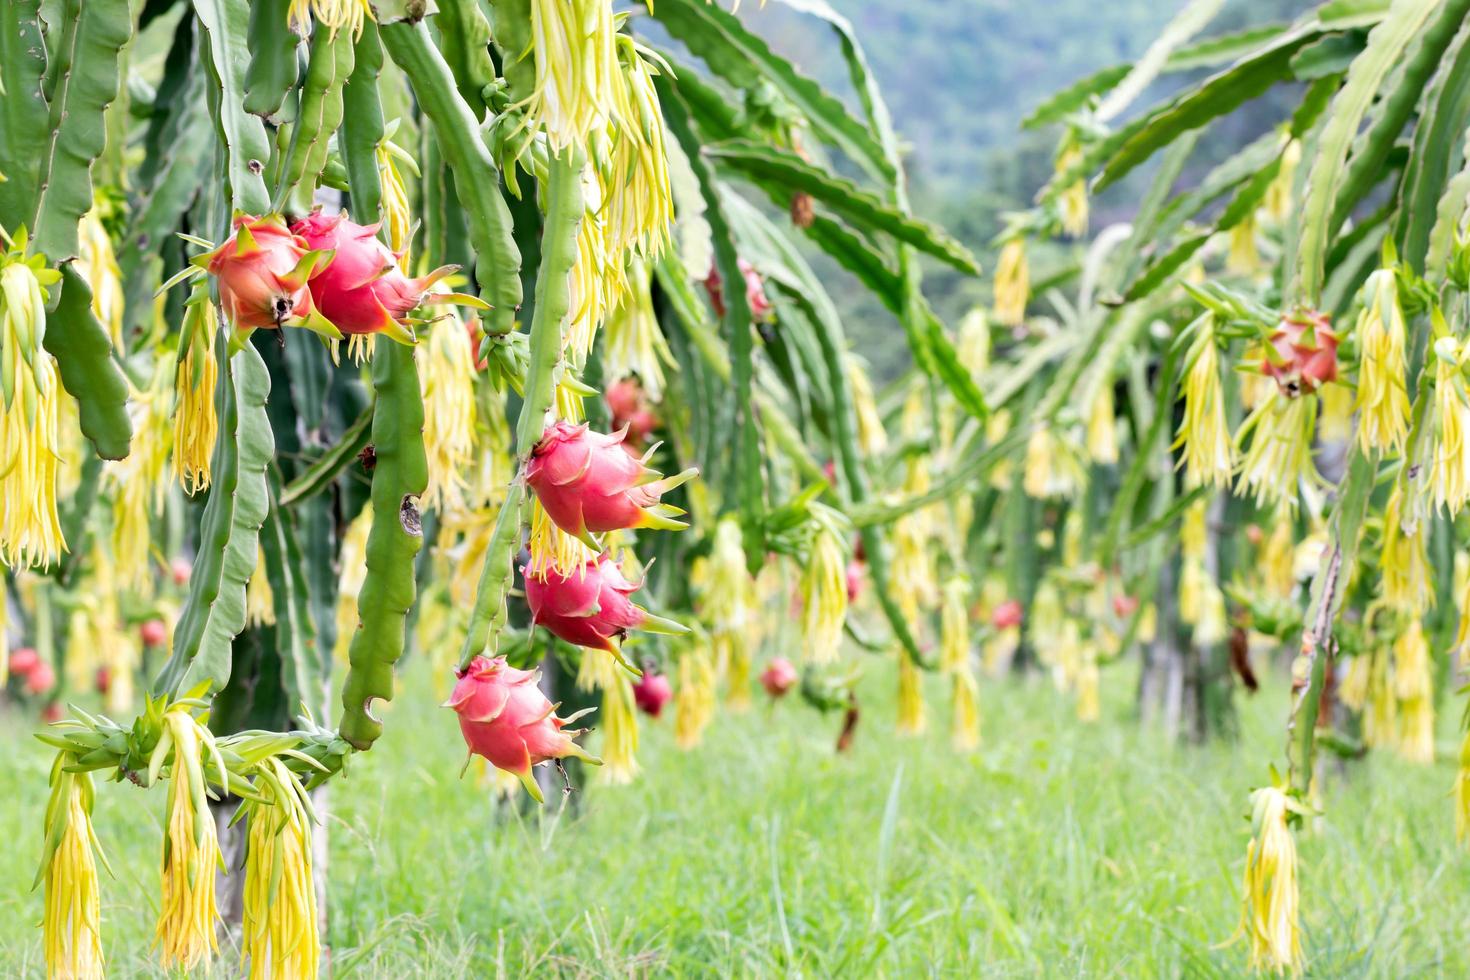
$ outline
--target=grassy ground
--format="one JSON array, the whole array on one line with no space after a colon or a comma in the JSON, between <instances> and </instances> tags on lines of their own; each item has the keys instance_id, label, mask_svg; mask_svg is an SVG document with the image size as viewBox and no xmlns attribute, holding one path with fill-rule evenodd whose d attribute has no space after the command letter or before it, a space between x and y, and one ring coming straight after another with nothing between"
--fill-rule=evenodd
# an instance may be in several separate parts
<instances>
[{"instance_id":1,"label":"grassy ground","mask_svg":"<svg viewBox=\"0 0 1470 980\"><path fill-rule=\"evenodd\" d=\"M704 748L686 755L673 747L669 721L644 728L643 778L631 787L589 786L582 811L554 820L496 810L474 778L457 778L463 751L454 720L420 671L411 671L378 749L355 763L333 798L329 940L336 977L410 977L669 974L692 975L1213 976L1245 973L1246 949L1228 943L1237 925L1247 792L1277 755L1284 700L1280 693L1243 704L1243 740L1201 748L1169 748L1130 718L1131 681L1121 669L1104 674L1104 722L1087 728L1045 684L992 684L984 691L986 746L974 757L957 757L946 746L942 682L931 680L931 735L895 741L884 673L873 669L868 680L870 707L851 755L832 756L833 724L795 703L718 720ZM1470 962L1462 926L1470 917L1466 857L1455 847L1449 799L1452 764L1412 768L1385 756L1357 766L1327 787L1328 816L1299 839L1309 972L1322 976L1468 975ZM100 788L96 823L119 877L103 883L105 943L113 977L157 975L148 955L158 891L157 858L163 795L110 784ZM0 830L12 846L0 872L0 976L40 976L40 896L30 892L45 787L46 755L14 722L11 762L0 774Z\"/></svg>"}]
</instances>

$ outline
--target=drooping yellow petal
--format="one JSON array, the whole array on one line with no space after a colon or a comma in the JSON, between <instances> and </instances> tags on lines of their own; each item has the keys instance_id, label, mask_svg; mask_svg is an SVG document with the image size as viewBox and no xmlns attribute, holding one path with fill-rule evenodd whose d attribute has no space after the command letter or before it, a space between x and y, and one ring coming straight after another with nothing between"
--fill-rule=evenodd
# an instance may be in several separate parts
<instances>
[{"instance_id":1,"label":"drooping yellow petal","mask_svg":"<svg viewBox=\"0 0 1470 980\"><path fill-rule=\"evenodd\" d=\"M1286 818L1291 805L1283 790L1269 786L1255 790L1251 795L1253 836L1248 846L1244 875L1244 895L1242 929L1249 939L1251 964L1254 969L1300 972L1302 959L1295 842Z\"/></svg>"}]
</instances>

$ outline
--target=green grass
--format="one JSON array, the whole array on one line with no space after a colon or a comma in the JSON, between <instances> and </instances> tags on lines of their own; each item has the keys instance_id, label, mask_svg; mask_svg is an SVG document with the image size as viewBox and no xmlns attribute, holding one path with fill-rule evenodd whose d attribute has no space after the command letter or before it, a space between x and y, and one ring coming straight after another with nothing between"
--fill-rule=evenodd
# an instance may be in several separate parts
<instances>
[{"instance_id":1,"label":"green grass","mask_svg":"<svg viewBox=\"0 0 1470 980\"><path fill-rule=\"evenodd\" d=\"M379 747L354 763L332 795L329 941L335 977L590 975L1209 976L1245 973L1246 949L1229 943L1238 919L1247 793L1280 753L1284 695L1264 696L1242 703L1242 740L1205 747L1171 747L1133 721L1128 671L1104 673L1105 720L1083 727L1045 683L988 683L983 693L987 741L979 755L961 758L947 749L942 681L931 679L931 735L916 740L893 739L888 672L874 667L865 681L868 709L851 755L831 754L834 724L794 702L718 719L703 749L684 754L673 747L669 720L644 727L643 777L631 787L588 786L581 809L554 820L497 809L474 778L458 779L463 750L454 720L419 669L410 671ZM1470 968L1462 927L1470 917L1466 859L1454 842L1449 798L1453 763L1413 768L1385 755L1333 775L1326 788L1328 815L1299 837L1306 948L1311 973L1322 976L1466 975ZM159 975L148 955L156 906L162 794L109 783L100 789L95 823L119 876L103 882L105 945L113 977ZM47 759L17 721L8 725L12 760L0 777L0 826L11 846L0 876L0 976L40 976L40 895L29 890L40 839ZM1445 718L1440 734L1448 747L1454 722Z\"/></svg>"}]
</instances>

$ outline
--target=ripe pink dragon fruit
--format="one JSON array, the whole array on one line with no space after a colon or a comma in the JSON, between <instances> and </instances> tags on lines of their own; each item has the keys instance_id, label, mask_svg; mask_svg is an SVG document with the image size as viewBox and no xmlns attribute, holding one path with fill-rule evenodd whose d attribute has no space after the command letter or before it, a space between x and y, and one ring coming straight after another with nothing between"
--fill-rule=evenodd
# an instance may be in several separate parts
<instances>
[{"instance_id":1,"label":"ripe pink dragon fruit","mask_svg":"<svg viewBox=\"0 0 1470 980\"><path fill-rule=\"evenodd\" d=\"M1292 397L1313 392L1322 384L1337 379L1338 336L1330 329L1330 316L1315 311L1304 310L1293 314L1284 315L1278 328L1270 337L1272 348L1262 360L1262 372L1275 380L1284 396Z\"/></svg>"},{"instance_id":2,"label":"ripe pink dragon fruit","mask_svg":"<svg viewBox=\"0 0 1470 980\"><path fill-rule=\"evenodd\" d=\"M865 566L863 562L855 558L848 562L845 571L845 578L846 590L849 602L855 602L861 594L865 580Z\"/></svg>"},{"instance_id":3,"label":"ripe pink dragon fruit","mask_svg":"<svg viewBox=\"0 0 1470 980\"><path fill-rule=\"evenodd\" d=\"M991 617L991 624L996 630L1020 626L1023 620L1023 608L1019 600L1009 599L999 604L993 611Z\"/></svg>"},{"instance_id":4,"label":"ripe pink dragon fruit","mask_svg":"<svg viewBox=\"0 0 1470 980\"><path fill-rule=\"evenodd\" d=\"M618 642L631 629L665 633L688 632L682 625L653 615L630 601L629 596L640 588L642 583L630 583L623 575L617 563L604 554L589 560L582 567L565 576L550 570L544 578L524 573L526 599L534 621L567 642L588 648L605 650L622 660Z\"/></svg>"},{"instance_id":5,"label":"ripe pink dragon fruit","mask_svg":"<svg viewBox=\"0 0 1470 980\"><path fill-rule=\"evenodd\" d=\"M185 559L179 558L173 560L170 566L170 572L173 583L177 586L183 586L187 584L190 578L192 571L192 566L190 562Z\"/></svg>"},{"instance_id":6,"label":"ripe pink dragon fruit","mask_svg":"<svg viewBox=\"0 0 1470 980\"><path fill-rule=\"evenodd\" d=\"M553 521L564 531L587 542L589 535L625 528L683 529L689 525L675 519L684 511L659 501L662 494L697 475L695 467L665 479L646 465L647 455L638 459L625 450L626 429L610 435L593 432L588 426L559 421L549 427L534 450L526 471L526 480Z\"/></svg>"},{"instance_id":7,"label":"ripe pink dragon fruit","mask_svg":"<svg viewBox=\"0 0 1470 980\"><path fill-rule=\"evenodd\" d=\"M140 628L140 637L144 647L161 647L167 642L167 628L161 619L151 619L144 622Z\"/></svg>"},{"instance_id":8,"label":"ripe pink dragon fruit","mask_svg":"<svg viewBox=\"0 0 1470 980\"><path fill-rule=\"evenodd\" d=\"M9 672L13 675L19 677L26 677L33 671L40 662L39 656L35 648L25 647L20 647L11 652L9 660Z\"/></svg>"},{"instance_id":9,"label":"ripe pink dragon fruit","mask_svg":"<svg viewBox=\"0 0 1470 980\"><path fill-rule=\"evenodd\" d=\"M1118 593L1112 597L1112 604L1115 615L1120 618L1128 618L1137 610L1139 603L1138 598L1124 593Z\"/></svg>"},{"instance_id":10,"label":"ripe pink dragon fruit","mask_svg":"<svg viewBox=\"0 0 1470 980\"><path fill-rule=\"evenodd\" d=\"M111 688L112 678L111 671L107 666L103 665L98 667L94 676L94 682L97 693L106 696Z\"/></svg>"},{"instance_id":11,"label":"ripe pink dragon fruit","mask_svg":"<svg viewBox=\"0 0 1470 980\"><path fill-rule=\"evenodd\" d=\"M666 674L650 672L645 673L633 686L633 694L638 708L652 717L658 718L666 705L673 698L672 686Z\"/></svg>"},{"instance_id":12,"label":"ripe pink dragon fruit","mask_svg":"<svg viewBox=\"0 0 1470 980\"><path fill-rule=\"evenodd\" d=\"M747 304L754 320L769 320L772 316L774 308L765 294L761 275L749 262L742 258L738 262L738 266L744 278ZM713 264L705 281L705 285L710 299L711 306L717 316L724 317L726 310L723 294L723 281L717 268Z\"/></svg>"},{"instance_id":13,"label":"ripe pink dragon fruit","mask_svg":"<svg viewBox=\"0 0 1470 980\"><path fill-rule=\"evenodd\" d=\"M444 266L416 279L404 275L397 256L377 237L378 224L363 226L349 220L345 212L330 216L319 210L291 226L312 248L333 250L334 258L310 283L311 296L322 316L344 335L386 334L399 342L412 344L415 339L407 314L427 302L453 302L484 307L478 299L460 294L428 292L433 284L457 270L457 266Z\"/></svg>"},{"instance_id":14,"label":"ripe pink dragon fruit","mask_svg":"<svg viewBox=\"0 0 1470 980\"><path fill-rule=\"evenodd\" d=\"M333 259L329 251L313 249L304 239L290 232L280 214L261 217L238 215L234 221L235 233L219 247L192 260L194 264L204 267L218 282L221 307L236 329L277 328L288 325L303 325L319 329L309 283Z\"/></svg>"},{"instance_id":15,"label":"ripe pink dragon fruit","mask_svg":"<svg viewBox=\"0 0 1470 980\"><path fill-rule=\"evenodd\" d=\"M797 683L799 676L797 671L790 661L782 657L774 657L760 676L760 682L770 697L779 698L783 696Z\"/></svg>"},{"instance_id":16,"label":"ripe pink dragon fruit","mask_svg":"<svg viewBox=\"0 0 1470 980\"><path fill-rule=\"evenodd\" d=\"M531 768L551 760L576 757L600 766L601 760L592 756L572 740L586 729L563 730L591 708L563 719L555 716L555 708L538 686L538 672L511 668L503 657L489 658L477 655L462 673L445 706L458 713L460 727L470 753L482 756L497 768L517 775L529 794L539 802L544 799L533 777Z\"/></svg>"},{"instance_id":17,"label":"ripe pink dragon fruit","mask_svg":"<svg viewBox=\"0 0 1470 980\"><path fill-rule=\"evenodd\" d=\"M660 424L658 416L649 406L642 387L635 378L629 377L610 385L606 390L604 396L609 408L614 428L628 428L630 441L641 445Z\"/></svg>"},{"instance_id":18,"label":"ripe pink dragon fruit","mask_svg":"<svg viewBox=\"0 0 1470 980\"><path fill-rule=\"evenodd\" d=\"M25 676L25 688L28 693L34 695L43 695L51 691L56 682L56 677L53 667L47 662L40 659Z\"/></svg>"}]
</instances>

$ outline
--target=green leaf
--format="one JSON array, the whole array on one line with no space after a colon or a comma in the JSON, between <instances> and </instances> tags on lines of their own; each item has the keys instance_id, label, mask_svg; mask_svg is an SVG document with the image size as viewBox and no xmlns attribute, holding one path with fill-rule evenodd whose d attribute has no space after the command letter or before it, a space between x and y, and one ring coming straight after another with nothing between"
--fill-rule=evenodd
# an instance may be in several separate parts
<instances>
[{"instance_id":1,"label":"green leaf","mask_svg":"<svg viewBox=\"0 0 1470 980\"><path fill-rule=\"evenodd\" d=\"M1462 25L1443 58L1425 94L1423 106L1414 131L1408 167L1399 187L1396 233L1399 254L1410 267L1423 274L1439 199L1454 171L1453 155L1470 120L1470 23Z\"/></svg>"},{"instance_id":2,"label":"green leaf","mask_svg":"<svg viewBox=\"0 0 1470 980\"><path fill-rule=\"evenodd\" d=\"M884 233L942 260L963 272L979 276L980 268L970 252L941 229L907 215L853 184L803 160L794 153L745 140L740 140L705 147L704 154L724 166L771 189L805 191L859 228Z\"/></svg>"},{"instance_id":3,"label":"green leaf","mask_svg":"<svg viewBox=\"0 0 1470 980\"><path fill-rule=\"evenodd\" d=\"M1341 90L1334 100L1317 143L1300 212L1300 234L1288 267L1291 273L1290 299L1312 305L1319 301L1325 268L1325 261L1337 199L1342 188L1348 150L1385 77L1436 7L1434 0L1396 0L1388 15L1370 34L1367 49L1354 61Z\"/></svg>"},{"instance_id":4,"label":"green leaf","mask_svg":"<svg viewBox=\"0 0 1470 980\"><path fill-rule=\"evenodd\" d=\"M246 111L274 124L281 124L281 110L287 94L296 84L298 68L298 49L302 39L287 27L292 0L252 0L248 27L250 62L245 77L243 106Z\"/></svg>"},{"instance_id":5,"label":"green leaf","mask_svg":"<svg viewBox=\"0 0 1470 980\"><path fill-rule=\"evenodd\" d=\"M815 134L857 162L871 175L885 184L894 178L894 169L870 129L853 117L839 101L808 78L798 73L791 63L772 52L764 40L746 30L736 16L705 0L661 0L648 5L653 16L717 75L737 89L746 89L756 77L773 85L808 119Z\"/></svg>"},{"instance_id":6,"label":"green leaf","mask_svg":"<svg viewBox=\"0 0 1470 980\"><path fill-rule=\"evenodd\" d=\"M1290 24L1276 23L1245 28L1237 31L1205 39L1178 49L1171 54L1165 66L1167 72L1191 71L1229 63L1254 51L1292 29Z\"/></svg>"},{"instance_id":7,"label":"green leaf","mask_svg":"<svg viewBox=\"0 0 1470 980\"><path fill-rule=\"evenodd\" d=\"M175 630L173 651L155 683L155 692L176 695L206 682L212 690L220 690L230 679L233 640L246 626L246 586L257 566L260 530L270 511L266 472L274 456L275 444L266 409L270 386L269 374L258 352L248 343L227 360L217 394L219 433L211 463L212 480L200 525L199 543L186 599ZM217 357L225 359L225 342L222 330L215 340Z\"/></svg>"},{"instance_id":8,"label":"green leaf","mask_svg":"<svg viewBox=\"0 0 1470 980\"><path fill-rule=\"evenodd\" d=\"M373 414L372 434L375 456L371 493L374 514L365 549L366 574L358 598L358 626L349 645L349 669L342 688L340 735L359 750L368 750L381 733L382 725L372 712L375 701L394 698L393 669L404 648L407 616L416 596L414 561L423 541L418 499L427 485L427 464L423 442L424 416L420 382L412 347L394 343L380 343L373 359L373 379L376 401Z\"/></svg>"},{"instance_id":9,"label":"green leaf","mask_svg":"<svg viewBox=\"0 0 1470 980\"><path fill-rule=\"evenodd\" d=\"M1020 124L1023 129L1033 129L1060 122L1087 106L1093 98L1110 90L1129 74L1133 65L1125 63L1106 67L1073 83L1050 96L1028 114Z\"/></svg>"},{"instance_id":10,"label":"green leaf","mask_svg":"<svg viewBox=\"0 0 1470 980\"><path fill-rule=\"evenodd\" d=\"M55 357L63 388L78 401L80 426L100 457L107 459L122 459L129 454L132 426L127 407L129 383L112 357L111 342L105 329L92 312L92 292L85 281L69 263L62 268L63 279L61 293L55 312L48 320L42 346Z\"/></svg>"},{"instance_id":11,"label":"green leaf","mask_svg":"<svg viewBox=\"0 0 1470 980\"><path fill-rule=\"evenodd\" d=\"M280 507L288 507L315 496L332 486L343 471L358 459L371 440L373 408L369 405L333 445L313 460L278 494Z\"/></svg>"},{"instance_id":12,"label":"green leaf","mask_svg":"<svg viewBox=\"0 0 1470 980\"><path fill-rule=\"evenodd\" d=\"M482 299L493 308L485 316L488 333L510 333L523 298L520 275L521 257L514 240L511 217L500 188L500 174L469 107L460 96L452 72L421 23L402 22L380 28L383 47L408 78L420 109L429 120L438 144L455 177L455 190L467 216L476 257L475 273Z\"/></svg>"},{"instance_id":13,"label":"green leaf","mask_svg":"<svg viewBox=\"0 0 1470 980\"><path fill-rule=\"evenodd\" d=\"M216 126L226 154L226 189L231 208L257 215L265 214L270 206L270 198L262 176L265 164L270 159L270 145L261 119L248 113L244 107L244 81L249 62L248 30L249 4L246 0L193 0L194 9L206 33L207 64L214 91L213 101Z\"/></svg>"},{"instance_id":14,"label":"green leaf","mask_svg":"<svg viewBox=\"0 0 1470 980\"><path fill-rule=\"evenodd\" d=\"M47 141L49 112L41 89L46 68L45 48L39 0L8 0L0 5L0 88L5 94L0 99L0 171L7 179L0 182L0 225L12 232L31 221L37 193L38 169Z\"/></svg>"},{"instance_id":15,"label":"green leaf","mask_svg":"<svg viewBox=\"0 0 1470 980\"><path fill-rule=\"evenodd\" d=\"M1222 71L1208 78L1130 126L1121 145L1109 159L1094 186L1094 191L1101 191L1121 178L1183 133L1201 127L1264 93L1277 83L1291 77L1290 62L1295 52L1318 35L1316 28L1305 25L1279 37Z\"/></svg>"},{"instance_id":16,"label":"green leaf","mask_svg":"<svg viewBox=\"0 0 1470 980\"><path fill-rule=\"evenodd\" d=\"M1301 81L1310 81L1345 72L1353 60L1366 46L1366 34L1357 31L1343 33L1337 32L1328 34L1300 49L1291 60L1292 76Z\"/></svg>"},{"instance_id":17,"label":"green leaf","mask_svg":"<svg viewBox=\"0 0 1470 980\"><path fill-rule=\"evenodd\" d=\"M117 95L120 52L131 36L133 20L128 0L62 0L59 24L48 24L48 32L58 35L47 68L45 89L48 105L47 141L40 158L33 219L30 223L34 250L44 253L54 266L70 261L78 255L78 226L81 218L94 205L90 169L106 143L105 111Z\"/></svg>"},{"instance_id":18,"label":"green leaf","mask_svg":"<svg viewBox=\"0 0 1470 980\"><path fill-rule=\"evenodd\" d=\"M1223 5L1224 0L1191 0L1165 27L1122 81L1103 98L1096 110L1096 117L1104 123L1117 116L1154 81L1174 50L1205 27Z\"/></svg>"}]
</instances>

